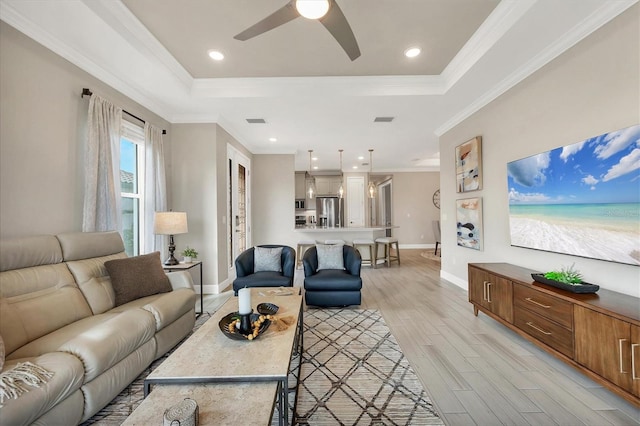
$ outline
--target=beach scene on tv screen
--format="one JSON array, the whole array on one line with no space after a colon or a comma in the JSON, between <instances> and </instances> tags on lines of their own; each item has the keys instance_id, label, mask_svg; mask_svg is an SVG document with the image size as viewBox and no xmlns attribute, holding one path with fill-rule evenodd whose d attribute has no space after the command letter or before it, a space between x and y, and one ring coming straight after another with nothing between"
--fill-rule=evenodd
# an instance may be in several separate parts
<instances>
[{"instance_id":1,"label":"beach scene on tv screen","mask_svg":"<svg viewBox=\"0 0 640 426\"><path fill-rule=\"evenodd\" d=\"M516 246L640 266L640 124L507 163L509 201L509 220L511 244Z\"/></svg>"}]
</instances>

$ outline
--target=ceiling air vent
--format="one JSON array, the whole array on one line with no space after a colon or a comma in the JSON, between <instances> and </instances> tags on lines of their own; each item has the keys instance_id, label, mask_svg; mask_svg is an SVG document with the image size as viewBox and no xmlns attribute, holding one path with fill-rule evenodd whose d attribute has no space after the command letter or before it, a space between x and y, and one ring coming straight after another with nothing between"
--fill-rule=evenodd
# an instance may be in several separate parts
<instances>
[{"instance_id":1,"label":"ceiling air vent","mask_svg":"<svg viewBox=\"0 0 640 426\"><path fill-rule=\"evenodd\" d=\"M250 124L266 124L266 123L265 119L259 118L249 118L245 120Z\"/></svg>"},{"instance_id":2,"label":"ceiling air vent","mask_svg":"<svg viewBox=\"0 0 640 426\"><path fill-rule=\"evenodd\" d=\"M386 123L391 122L393 121L395 117L375 117L374 122L384 122Z\"/></svg>"}]
</instances>

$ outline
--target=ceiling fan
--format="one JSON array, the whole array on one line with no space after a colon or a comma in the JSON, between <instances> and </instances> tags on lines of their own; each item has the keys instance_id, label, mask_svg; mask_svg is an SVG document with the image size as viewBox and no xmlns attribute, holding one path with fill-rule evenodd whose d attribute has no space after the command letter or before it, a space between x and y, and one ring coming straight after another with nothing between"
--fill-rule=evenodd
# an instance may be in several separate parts
<instances>
[{"instance_id":1,"label":"ceiling fan","mask_svg":"<svg viewBox=\"0 0 640 426\"><path fill-rule=\"evenodd\" d=\"M271 30L301 16L311 19L317 20L327 29L340 45L352 61L356 59L361 55L360 50L352 30L345 16L335 0L290 0L287 4L273 13L235 36L234 39L243 41L247 40ZM309 8L313 11L308 12Z\"/></svg>"}]
</instances>

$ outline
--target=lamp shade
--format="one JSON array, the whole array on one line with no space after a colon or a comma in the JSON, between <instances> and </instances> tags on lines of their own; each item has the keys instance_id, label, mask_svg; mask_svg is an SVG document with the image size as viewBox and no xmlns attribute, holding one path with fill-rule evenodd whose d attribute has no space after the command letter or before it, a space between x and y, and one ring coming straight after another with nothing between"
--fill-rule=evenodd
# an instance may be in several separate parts
<instances>
[{"instance_id":1,"label":"lamp shade","mask_svg":"<svg viewBox=\"0 0 640 426\"><path fill-rule=\"evenodd\" d=\"M161 235L171 235L188 233L187 216L186 212L155 212L154 219L154 234Z\"/></svg>"}]
</instances>

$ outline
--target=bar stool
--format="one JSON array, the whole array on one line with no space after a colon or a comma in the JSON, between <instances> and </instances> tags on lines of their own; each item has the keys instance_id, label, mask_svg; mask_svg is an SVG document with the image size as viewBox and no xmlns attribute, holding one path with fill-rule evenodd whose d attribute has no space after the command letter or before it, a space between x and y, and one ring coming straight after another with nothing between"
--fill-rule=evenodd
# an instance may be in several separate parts
<instances>
[{"instance_id":1,"label":"bar stool","mask_svg":"<svg viewBox=\"0 0 640 426\"><path fill-rule=\"evenodd\" d=\"M344 245L347 243L343 240L339 239L327 239L329 240L324 240L323 244L339 244Z\"/></svg>"},{"instance_id":2,"label":"bar stool","mask_svg":"<svg viewBox=\"0 0 640 426\"><path fill-rule=\"evenodd\" d=\"M312 248L310 247L315 247L316 243L314 240L300 240L297 244L297 251L296 268L302 267L302 258L307 249Z\"/></svg>"},{"instance_id":3,"label":"bar stool","mask_svg":"<svg viewBox=\"0 0 640 426\"><path fill-rule=\"evenodd\" d=\"M367 258L362 257L362 263L362 265L368 265L375 269L377 261L377 253L375 250L375 242L371 239L354 239L352 244L354 248L361 252L361 257L362 255L362 249L359 247L368 247L369 255Z\"/></svg>"},{"instance_id":4,"label":"bar stool","mask_svg":"<svg viewBox=\"0 0 640 426\"><path fill-rule=\"evenodd\" d=\"M384 246L384 255L385 263L390 266L391 261L397 261L400 265L400 258L398 244L398 239L393 237L382 237L375 239L375 251L377 257L378 249L379 244ZM392 256L391 253L392 248L396 249L395 250L395 256Z\"/></svg>"}]
</instances>

